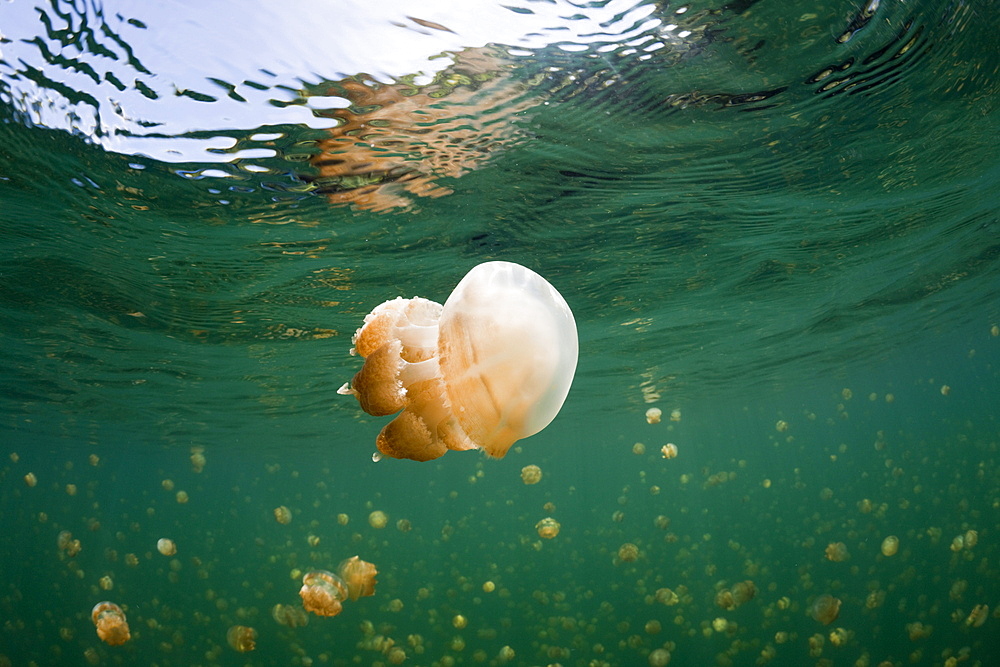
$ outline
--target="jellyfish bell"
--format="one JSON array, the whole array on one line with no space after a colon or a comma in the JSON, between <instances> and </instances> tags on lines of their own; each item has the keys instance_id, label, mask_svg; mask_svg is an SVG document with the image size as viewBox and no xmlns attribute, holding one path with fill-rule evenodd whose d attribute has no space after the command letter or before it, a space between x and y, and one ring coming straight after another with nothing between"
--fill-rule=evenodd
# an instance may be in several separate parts
<instances>
[{"instance_id":1,"label":"jellyfish bell","mask_svg":"<svg viewBox=\"0 0 1000 667\"><path fill-rule=\"evenodd\" d=\"M92 610L92 620L95 626L98 637L107 644L114 646L126 643L131 637L130 630L124 612L117 604L107 601L103 601L94 606Z\"/></svg>"},{"instance_id":2,"label":"jellyfish bell","mask_svg":"<svg viewBox=\"0 0 1000 667\"><path fill-rule=\"evenodd\" d=\"M374 595L377 582L376 577L378 572L374 564L361 560L358 556L354 556L340 563L338 570L339 577L346 583L350 600L356 600L360 597Z\"/></svg>"},{"instance_id":3,"label":"jellyfish bell","mask_svg":"<svg viewBox=\"0 0 1000 667\"><path fill-rule=\"evenodd\" d=\"M440 457L449 450L481 449L491 457L502 458L515 441L538 433L554 419L565 400L574 376L578 357L577 329L571 310L557 290L537 273L515 263L496 261L477 265L462 279L443 305L421 298L390 300L373 309L353 338L355 352L366 359L362 368L339 393L355 395L363 410L376 417L402 412L380 432L376 442L379 451L386 456L424 461Z\"/></svg>"},{"instance_id":4,"label":"jellyfish bell","mask_svg":"<svg viewBox=\"0 0 1000 667\"><path fill-rule=\"evenodd\" d=\"M829 594L823 594L816 598L810 606L809 611L811 617L818 622L828 625L838 618L841 605L841 600Z\"/></svg>"},{"instance_id":5,"label":"jellyfish bell","mask_svg":"<svg viewBox=\"0 0 1000 667\"><path fill-rule=\"evenodd\" d=\"M308 572L303 577L303 584L300 591L304 609L320 616L335 616L342 611L342 602L348 595L348 587L338 575L324 570Z\"/></svg>"}]
</instances>

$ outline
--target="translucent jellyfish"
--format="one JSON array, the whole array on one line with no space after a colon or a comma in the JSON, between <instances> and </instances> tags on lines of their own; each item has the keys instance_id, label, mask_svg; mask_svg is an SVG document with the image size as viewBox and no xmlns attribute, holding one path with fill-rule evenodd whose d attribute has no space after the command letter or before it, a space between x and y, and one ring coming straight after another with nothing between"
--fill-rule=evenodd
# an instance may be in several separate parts
<instances>
[{"instance_id":1,"label":"translucent jellyfish","mask_svg":"<svg viewBox=\"0 0 1000 667\"><path fill-rule=\"evenodd\" d=\"M387 525L388 519L387 515L383 511L375 510L369 516L369 523L373 528L382 529Z\"/></svg>"},{"instance_id":2,"label":"translucent jellyfish","mask_svg":"<svg viewBox=\"0 0 1000 667\"><path fill-rule=\"evenodd\" d=\"M285 506L276 507L273 511L276 521L281 524L286 525L290 523L292 519L291 511Z\"/></svg>"},{"instance_id":3,"label":"translucent jellyfish","mask_svg":"<svg viewBox=\"0 0 1000 667\"><path fill-rule=\"evenodd\" d=\"M123 644L129 640L131 636L124 612L118 605L108 601L98 602L92 610L92 620L95 625L98 637L107 644L113 646Z\"/></svg>"},{"instance_id":4,"label":"translucent jellyfish","mask_svg":"<svg viewBox=\"0 0 1000 667\"><path fill-rule=\"evenodd\" d=\"M813 619L825 625L832 623L838 617L841 604L841 600L825 593L814 600L809 609L809 613Z\"/></svg>"},{"instance_id":5,"label":"translucent jellyfish","mask_svg":"<svg viewBox=\"0 0 1000 667\"><path fill-rule=\"evenodd\" d=\"M163 556L170 556L176 554L176 546L173 540L166 538L160 538L157 542L157 549Z\"/></svg>"},{"instance_id":6,"label":"translucent jellyfish","mask_svg":"<svg viewBox=\"0 0 1000 667\"><path fill-rule=\"evenodd\" d=\"M546 517L538 522L536 525L536 529L540 537L547 539L551 539L557 536L560 530L560 524L554 519L550 517Z\"/></svg>"},{"instance_id":7,"label":"translucent jellyfish","mask_svg":"<svg viewBox=\"0 0 1000 667\"><path fill-rule=\"evenodd\" d=\"M418 297L388 301L373 309L353 338L355 352L365 358L364 366L339 393L355 395L364 411L378 417L403 411L381 431L376 441L379 451L386 456L424 461L439 457L449 450L483 449L490 457L503 457L514 442L539 432L553 420L566 398L575 373L579 346L575 321L566 301L545 279L525 267L509 262L488 262L474 267L460 282L443 305Z\"/></svg>"},{"instance_id":8,"label":"translucent jellyfish","mask_svg":"<svg viewBox=\"0 0 1000 667\"><path fill-rule=\"evenodd\" d=\"M521 469L521 477L524 484L529 485L537 484L542 478L542 470L536 465L531 464Z\"/></svg>"},{"instance_id":9,"label":"translucent jellyfish","mask_svg":"<svg viewBox=\"0 0 1000 667\"><path fill-rule=\"evenodd\" d=\"M359 597L375 595L376 576L378 572L374 564L362 560L356 555L340 563L338 571L340 577L347 586L350 599L356 601Z\"/></svg>"},{"instance_id":10,"label":"translucent jellyfish","mask_svg":"<svg viewBox=\"0 0 1000 667\"><path fill-rule=\"evenodd\" d=\"M236 652L246 652L253 651L256 645L257 631L251 627L239 625L235 625L230 627L227 633L227 642Z\"/></svg>"},{"instance_id":11,"label":"translucent jellyfish","mask_svg":"<svg viewBox=\"0 0 1000 667\"><path fill-rule=\"evenodd\" d=\"M300 590L304 609L320 616L335 616L342 611L342 602L348 595L348 587L339 576L324 570L319 570L307 573L303 577L303 585Z\"/></svg>"},{"instance_id":12,"label":"translucent jellyfish","mask_svg":"<svg viewBox=\"0 0 1000 667\"><path fill-rule=\"evenodd\" d=\"M272 609L272 618L279 624L293 628L308 625L308 616L302 608L297 606L278 603Z\"/></svg>"},{"instance_id":13,"label":"translucent jellyfish","mask_svg":"<svg viewBox=\"0 0 1000 667\"><path fill-rule=\"evenodd\" d=\"M898 537L891 535L884 539L881 545L881 551L886 557L890 557L896 554L898 550L899 542Z\"/></svg>"},{"instance_id":14,"label":"translucent jellyfish","mask_svg":"<svg viewBox=\"0 0 1000 667\"><path fill-rule=\"evenodd\" d=\"M661 422L662 416L662 411L660 408L652 407L646 410L645 416L647 423L652 424L656 424Z\"/></svg>"},{"instance_id":15,"label":"translucent jellyfish","mask_svg":"<svg viewBox=\"0 0 1000 667\"><path fill-rule=\"evenodd\" d=\"M846 546L843 542L835 542L830 544L826 547L825 554L827 559L834 562L841 562L847 560L849 557L849 553Z\"/></svg>"},{"instance_id":16,"label":"translucent jellyfish","mask_svg":"<svg viewBox=\"0 0 1000 667\"><path fill-rule=\"evenodd\" d=\"M678 453L678 449L676 445L672 443L666 443L661 449L661 453L664 459L669 459L676 458Z\"/></svg>"}]
</instances>

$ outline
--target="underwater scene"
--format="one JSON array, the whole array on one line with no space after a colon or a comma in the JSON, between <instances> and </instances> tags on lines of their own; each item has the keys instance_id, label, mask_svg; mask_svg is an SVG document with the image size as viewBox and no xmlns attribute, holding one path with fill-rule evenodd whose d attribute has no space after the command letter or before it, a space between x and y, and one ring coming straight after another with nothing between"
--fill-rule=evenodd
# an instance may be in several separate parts
<instances>
[{"instance_id":1,"label":"underwater scene","mask_svg":"<svg viewBox=\"0 0 1000 667\"><path fill-rule=\"evenodd\" d=\"M386 0L189 1L5 0L0 13L0 666L600 666L1000 666L1000 3L993 0Z\"/></svg>"}]
</instances>

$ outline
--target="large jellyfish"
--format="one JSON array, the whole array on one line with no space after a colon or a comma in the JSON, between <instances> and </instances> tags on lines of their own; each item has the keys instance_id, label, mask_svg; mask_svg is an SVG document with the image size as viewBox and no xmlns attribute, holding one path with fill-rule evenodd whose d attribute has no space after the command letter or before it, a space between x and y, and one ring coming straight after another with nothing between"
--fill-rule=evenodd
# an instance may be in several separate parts
<instances>
[{"instance_id":1,"label":"large jellyfish","mask_svg":"<svg viewBox=\"0 0 1000 667\"><path fill-rule=\"evenodd\" d=\"M378 573L376 566L369 562L361 560L357 555L343 561L338 568L338 574L348 587L348 594L351 600L356 600L360 597L374 595L377 582L376 577Z\"/></svg>"},{"instance_id":2,"label":"large jellyfish","mask_svg":"<svg viewBox=\"0 0 1000 667\"><path fill-rule=\"evenodd\" d=\"M95 626L98 637L107 644L114 646L126 643L131 637L130 630L124 612L117 604L107 601L97 603L92 610L92 620Z\"/></svg>"},{"instance_id":3,"label":"large jellyfish","mask_svg":"<svg viewBox=\"0 0 1000 667\"><path fill-rule=\"evenodd\" d=\"M303 585L300 590L300 595L305 610L321 616L337 616L342 610L342 602L348 595L348 587L338 575L324 570L308 572L303 577Z\"/></svg>"},{"instance_id":4,"label":"large jellyfish","mask_svg":"<svg viewBox=\"0 0 1000 667\"><path fill-rule=\"evenodd\" d=\"M375 443L383 455L422 461L434 459L451 450L481 449L492 457L503 457L515 441L539 432L555 418L567 395L576 370L578 347L576 324L570 308L555 288L535 272L515 263L496 261L477 265L463 278L443 305L419 297L389 300L374 309L353 337L354 351L366 359L363 368L338 392L355 395L364 411L377 417L402 412L382 430Z\"/></svg>"}]
</instances>

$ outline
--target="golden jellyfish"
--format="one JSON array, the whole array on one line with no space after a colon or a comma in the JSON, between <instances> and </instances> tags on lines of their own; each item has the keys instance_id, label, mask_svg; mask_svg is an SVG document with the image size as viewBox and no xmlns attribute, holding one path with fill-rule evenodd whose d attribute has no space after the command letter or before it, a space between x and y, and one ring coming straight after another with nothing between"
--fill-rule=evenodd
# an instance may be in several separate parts
<instances>
[{"instance_id":1,"label":"golden jellyfish","mask_svg":"<svg viewBox=\"0 0 1000 667\"><path fill-rule=\"evenodd\" d=\"M281 524L286 525L290 523L292 519L291 511L285 506L276 507L273 511L276 521Z\"/></svg>"},{"instance_id":2,"label":"golden jellyfish","mask_svg":"<svg viewBox=\"0 0 1000 667\"><path fill-rule=\"evenodd\" d=\"M254 650L256 646L257 631L251 627L239 625L235 625L230 627L227 633L227 642L236 652L249 652Z\"/></svg>"},{"instance_id":3,"label":"golden jellyfish","mask_svg":"<svg viewBox=\"0 0 1000 667\"><path fill-rule=\"evenodd\" d=\"M751 600L756 596L757 590L754 582L750 580L735 583L731 590L735 608Z\"/></svg>"},{"instance_id":4,"label":"golden jellyfish","mask_svg":"<svg viewBox=\"0 0 1000 667\"><path fill-rule=\"evenodd\" d=\"M129 627L124 612L118 605L108 601L103 601L94 606L92 610L92 620L95 626L98 637L107 644L114 646L123 644L131 638Z\"/></svg>"},{"instance_id":5,"label":"golden jellyfish","mask_svg":"<svg viewBox=\"0 0 1000 667\"><path fill-rule=\"evenodd\" d=\"M891 534L884 539L881 545L881 551L884 556L891 557L897 553L899 545L899 541L897 537Z\"/></svg>"},{"instance_id":6,"label":"golden jellyfish","mask_svg":"<svg viewBox=\"0 0 1000 667\"><path fill-rule=\"evenodd\" d=\"M835 542L830 544L826 547L825 554L827 559L834 562L841 562L846 560L850 557L846 545L842 542Z\"/></svg>"},{"instance_id":7,"label":"golden jellyfish","mask_svg":"<svg viewBox=\"0 0 1000 667\"><path fill-rule=\"evenodd\" d=\"M841 604L841 600L828 594L823 594L814 600L809 609L810 616L815 620L825 625L828 625L838 618Z\"/></svg>"},{"instance_id":8,"label":"golden jellyfish","mask_svg":"<svg viewBox=\"0 0 1000 667\"><path fill-rule=\"evenodd\" d=\"M386 514L379 510L377 510L370 513L368 520L370 525L371 526L376 529L384 529L388 522L388 518Z\"/></svg>"},{"instance_id":9,"label":"golden jellyfish","mask_svg":"<svg viewBox=\"0 0 1000 667\"><path fill-rule=\"evenodd\" d=\"M536 484L541 481L543 473L541 469L536 465L531 464L521 469L521 477L524 484L529 485Z\"/></svg>"},{"instance_id":10,"label":"golden jellyfish","mask_svg":"<svg viewBox=\"0 0 1000 667\"><path fill-rule=\"evenodd\" d=\"M984 604L977 604L966 619L965 624L970 627L981 627L987 619L989 615L989 606Z\"/></svg>"},{"instance_id":11,"label":"golden jellyfish","mask_svg":"<svg viewBox=\"0 0 1000 667\"><path fill-rule=\"evenodd\" d=\"M618 559L623 562L633 562L637 560L640 554L639 549L634 543L625 543L618 549Z\"/></svg>"},{"instance_id":12,"label":"golden jellyfish","mask_svg":"<svg viewBox=\"0 0 1000 667\"><path fill-rule=\"evenodd\" d=\"M401 413L380 432L375 443L382 455L424 461L440 457L449 450L481 449L491 457L502 458L516 441L542 431L555 417L567 396L577 365L578 343L575 321L568 304L553 286L535 272L515 263L496 261L477 265L462 279L443 305L423 298L404 299L400 297L376 306L353 337L353 351L366 359L362 369L338 393L355 395L364 411L376 417Z\"/></svg>"},{"instance_id":13,"label":"golden jellyfish","mask_svg":"<svg viewBox=\"0 0 1000 667\"><path fill-rule=\"evenodd\" d=\"M176 554L176 546L173 540L166 538L160 538L157 542L157 549L163 556L171 556Z\"/></svg>"},{"instance_id":14,"label":"golden jellyfish","mask_svg":"<svg viewBox=\"0 0 1000 667\"><path fill-rule=\"evenodd\" d=\"M335 616L342 611L342 602L348 595L348 587L339 576L324 570L308 572L303 577L303 585L300 590L304 609L320 616Z\"/></svg>"},{"instance_id":15,"label":"golden jellyfish","mask_svg":"<svg viewBox=\"0 0 1000 667\"><path fill-rule=\"evenodd\" d=\"M657 424L661 422L662 418L662 410L656 407L652 407L647 409L645 413L645 418L648 424Z\"/></svg>"},{"instance_id":16,"label":"golden jellyfish","mask_svg":"<svg viewBox=\"0 0 1000 667\"><path fill-rule=\"evenodd\" d=\"M374 564L361 560L357 555L343 561L338 568L338 573L340 577L347 586L350 599L356 601L359 597L375 595L376 576L378 572Z\"/></svg>"},{"instance_id":17,"label":"golden jellyfish","mask_svg":"<svg viewBox=\"0 0 1000 667\"><path fill-rule=\"evenodd\" d=\"M650 652L648 659L649 667L664 667L669 664L671 657L670 652L663 648L659 648Z\"/></svg>"},{"instance_id":18,"label":"golden jellyfish","mask_svg":"<svg viewBox=\"0 0 1000 667\"><path fill-rule=\"evenodd\" d=\"M678 449L676 445L672 443L666 443L661 449L661 453L664 459L672 459L676 457L678 453Z\"/></svg>"},{"instance_id":19,"label":"golden jellyfish","mask_svg":"<svg viewBox=\"0 0 1000 667\"><path fill-rule=\"evenodd\" d=\"M554 518L546 517L538 522L536 525L536 529L540 537L547 539L551 539L557 536L560 530L560 525Z\"/></svg>"},{"instance_id":20,"label":"golden jellyfish","mask_svg":"<svg viewBox=\"0 0 1000 667\"><path fill-rule=\"evenodd\" d=\"M279 603L272 608L272 617L278 624L287 626L292 628L297 627L308 625L308 616L304 610L300 607L292 605L287 605Z\"/></svg>"}]
</instances>

